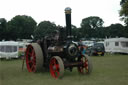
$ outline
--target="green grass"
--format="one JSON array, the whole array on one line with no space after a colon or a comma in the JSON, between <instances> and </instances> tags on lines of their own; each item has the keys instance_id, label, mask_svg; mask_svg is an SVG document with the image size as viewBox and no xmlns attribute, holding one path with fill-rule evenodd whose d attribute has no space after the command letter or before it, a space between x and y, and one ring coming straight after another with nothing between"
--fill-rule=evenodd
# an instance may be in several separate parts
<instances>
[{"instance_id":1,"label":"green grass","mask_svg":"<svg viewBox=\"0 0 128 85\"><path fill-rule=\"evenodd\" d=\"M31 73L29 73L25 67L23 71L21 70L22 64L22 60L1 60L0 63L0 85L67 85L65 84L70 85L128 85L128 55L105 55L104 57L100 56L95 56L91 57L93 65L93 72L89 75L80 75L74 67L73 72L65 71L63 79L59 80L58 78L58 80L51 77L49 72Z\"/></svg>"}]
</instances>

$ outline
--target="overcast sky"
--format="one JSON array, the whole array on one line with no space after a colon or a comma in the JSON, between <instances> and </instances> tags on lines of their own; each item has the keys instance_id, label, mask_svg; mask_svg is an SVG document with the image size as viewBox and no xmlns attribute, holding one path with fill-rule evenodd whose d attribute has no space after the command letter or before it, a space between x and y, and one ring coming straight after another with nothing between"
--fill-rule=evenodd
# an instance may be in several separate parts
<instances>
[{"instance_id":1,"label":"overcast sky","mask_svg":"<svg viewBox=\"0 0 128 85\"><path fill-rule=\"evenodd\" d=\"M98 16L103 19L104 23L104 26L108 26L111 24L120 23L124 23L118 19L120 19L119 15L120 5L120 0L0 0L0 18L4 18L8 21L11 20L14 16L19 15L27 15L32 17L38 23L45 20L49 20L49 21L53 22L58 25L65 26L65 18L64 9L67 7L71 7L72 9L72 24L78 26L76 27L80 27L80 24L83 18L86 18L90 16Z\"/></svg>"}]
</instances>

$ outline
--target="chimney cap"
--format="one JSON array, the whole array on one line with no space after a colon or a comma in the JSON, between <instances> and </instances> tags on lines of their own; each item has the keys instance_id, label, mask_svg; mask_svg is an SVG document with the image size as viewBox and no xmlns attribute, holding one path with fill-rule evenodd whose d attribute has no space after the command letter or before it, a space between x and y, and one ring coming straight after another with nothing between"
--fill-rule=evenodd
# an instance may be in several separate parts
<instances>
[{"instance_id":1,"label":"chimney cap","mask_svg":"<svg viewBox=\"0 0 128 85\"><path fill-rule=\"evenodd\" d=\"M71 11L71 8L70 7L66 7L65 10L66 11Z\"/></svg>"},{"instance_id":2,"label":"chimney cap","mask_svg":"<svg viewBox=\"0 0 128 85\"><path fill-rule=\"evenodd\" d=\"M66 7L65 10L66 15L67 14L71 14L71 10L73 10L69 7Z\"/></svg>"}]
</instances>

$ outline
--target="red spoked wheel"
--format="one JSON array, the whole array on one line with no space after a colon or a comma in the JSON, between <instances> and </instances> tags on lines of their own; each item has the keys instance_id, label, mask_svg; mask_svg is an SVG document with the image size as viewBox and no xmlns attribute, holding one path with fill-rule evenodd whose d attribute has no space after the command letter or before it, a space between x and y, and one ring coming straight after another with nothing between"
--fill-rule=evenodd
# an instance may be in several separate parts
<instances>
[{"instance_id":1,"label":"red spoked wheel","mask_svg":"<svg viewBox=\"0 0 128 85\"><path fill-rule=\"evenodd\" d=\"M51 58L50 63L50 67L49 65L50 69L51 76L57 79L58 78L62 78L63 77L64 69L64 65L62 59L58 56L53 56L55 57Z\"/></svg>"},{"instance_id":2,"label":"red spoked wheel","mask_svg":"<svg viewBox=\"0 0 128 85\"><path fill-rule=\"evenodd\" d=\"M40 45L37 44L37 43L33 43L29 45L28 46L26 50L26 60L27 70L30 72L36 72L42 70L43 66L43 55Z\"/></svg>"},{"instance_id":3,"label":"red spoked wheel","mask_svg":"<svg viewBox=\"0 0 128 85\"><path fill-rule=\"evenodd\" d=\"M90 74L92 71L92 63L88 55L82 55L80 56L82 57L77 60L82 62L82 65L80 66L78 66L78 72L82 74Z\"/></svg>"}]
</instances>

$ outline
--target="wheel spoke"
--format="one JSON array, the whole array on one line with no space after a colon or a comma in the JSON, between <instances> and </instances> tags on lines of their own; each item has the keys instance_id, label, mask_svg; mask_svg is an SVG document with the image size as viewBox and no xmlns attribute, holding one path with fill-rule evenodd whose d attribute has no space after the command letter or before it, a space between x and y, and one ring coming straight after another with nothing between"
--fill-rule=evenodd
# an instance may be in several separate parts
<instances>
[{"instance_id":1,"label":"wheel spoke","mask_svg":"<svg viewBox=\"0 0 128 85\"><path fill-rule=\"evenodd\" d=\"M56 78L60 77L59 76L59 71L56 70L55 73L54 73Z\"/></svg>"},{"instance_id":2,"label":"wheel spoke","mask_svg":"<svg viewBox=\"0 0 128 85\"><path fill-rule=\"evenodd\" d=\"M29 46L29 50L32 50L34 48L31 46Z\"/></svg>"},{"instance_id":3,"label":"wheel spoke","mask_svg":"<svg viewBox=\"0 0 128 85\"><path fill-rule=\"evenodd\" d=\"M56 59L54 57L53 62L53 64L56 65Z\"/></svg>"},{"instance_id":4,"label":"wheel spoke","mask_svg":"<svg viewBox=\"0 0 128 85\"><path fill-rule=\"evenodd\" d=\"M30 58L32 55L32 53L28 52L27 53L27 54Z\"/></svg>"},{"instance_id":5,"label":"wheel spoke","mask_svg":"<svg viewBox=\"0 0 128 85\"><path fill-rule=\"evenodd\" d=\"M31 70L34 71L35 69L35 67L34 63L31 67Z\"/></svg>"},{"instance_id":6,"label":"wheel spoke","mask_svg":"<svg viewBox=\"0 0 128 85\"><path fill-rule=\"evenodd\" d=\"M31 64L33 62L30 60L26 63Z\"/></svg>"},{"instance_id":7,"label":"wheel spoke","mask_svg":"<svg viewBox=\"0 0 128 85\"><path fill-rule=\"evenodd\" d=\"M84 66L87 73L88 71L88 60L86 58Z\"/></svg>"},{"instance_id":8,"label":"wheel spoke","mask_svg":"<svg viewBox=\"0 0 128 85\"><path fill-rule=\"evenodd\" d=\"M55 68L56 69L53 69L54 76L57 78L59 75L59 65L58 64L54 64ZM53 60L56 61L56 59ZM54 63L55 63L55 62L54 61Z\"/></svg>"},{"instance_id":9,"label":"wheel spoke","mask_svg":"<svg viewBox=\"0 0 128 85\"><path fill-rule=\"evenodd\" d=\"M83 67L80 67L80 72L83 73Z\"/></svg>"},{"instance_id":10,"label":"wheel spoke","mask_svg":"<svg viewBox=\"0 0 128 85\"><path fill-rule=\"evenodd\" d=\"M84 64L84 67L88 67L88 61L86 60Z\"/></svg>"},{"instance_id":11,"label":"wheel spoke","mask_svg":"<svg viewBox=\"0 0 128 85\"><path fill-rule=\"evenodd\" d=\"M59 70L59 64L57 64L55 65L57 70Z\"/></svg>"},{"instance_id":12,"label":"wheel spoke","mask_svg":"<svg viewBox=\"0 0 128 85\"><path fill-rule=\"evenodd\" d=\"M55 78L58 78L59 76L59 65L57 64L53 65L55 66L55 69L53 69L54 74Z\"/></svg>"}]
</instances>

